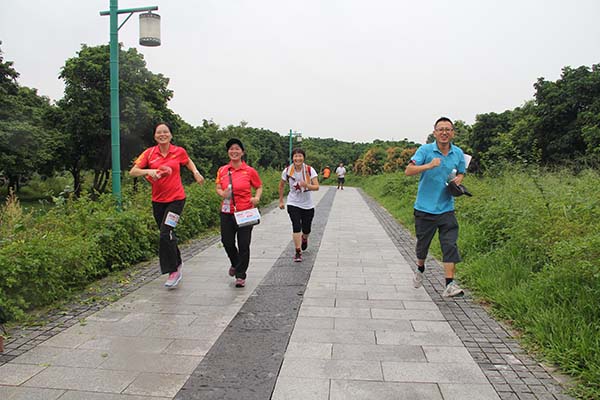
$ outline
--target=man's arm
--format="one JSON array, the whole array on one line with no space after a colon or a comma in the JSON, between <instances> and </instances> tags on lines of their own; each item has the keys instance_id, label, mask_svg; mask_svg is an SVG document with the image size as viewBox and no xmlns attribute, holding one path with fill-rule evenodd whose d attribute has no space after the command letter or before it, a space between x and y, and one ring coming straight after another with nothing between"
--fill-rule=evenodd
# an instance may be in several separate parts
<instances>
[{"instance_id":1,"label":"man's arm","mask_svg":"<svg viewBox=\"0 0 600 400\"><path fill-rule=\"evenodd\" d=\"M413 176L418 174L424 171L432 169L438 167L441 163L441 158L434 158L431 162L421 165L417 165L411 160L405 170L405 176Z\"/></svg>"}]
</instances>

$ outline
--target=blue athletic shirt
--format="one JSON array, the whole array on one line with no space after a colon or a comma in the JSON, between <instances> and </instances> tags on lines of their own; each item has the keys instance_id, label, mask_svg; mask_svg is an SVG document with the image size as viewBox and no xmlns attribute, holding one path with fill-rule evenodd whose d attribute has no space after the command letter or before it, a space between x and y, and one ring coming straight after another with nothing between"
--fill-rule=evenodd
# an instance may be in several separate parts
<instances>
[{"instance_id":1,"label":"blue athletic shirt","mask_svg":"<svg viewBox=\"0 0 600 400\"><path fill-rule=\"evenodd\" d=\"M418 188L417 197L414 206L416 210L432 214L440 214L454 210L454 198L447 189L446 184L453 169L456 169L457 173L464 174L466 169L463 151L459 147L452 144L448 155L444 156L438 147L436 142L422 145L413 156L411 160L418 166L426 164L430 162L435 158L440 158L441 162L438 167L425 171L421 172Z\"/></svg>"}]
</instances>

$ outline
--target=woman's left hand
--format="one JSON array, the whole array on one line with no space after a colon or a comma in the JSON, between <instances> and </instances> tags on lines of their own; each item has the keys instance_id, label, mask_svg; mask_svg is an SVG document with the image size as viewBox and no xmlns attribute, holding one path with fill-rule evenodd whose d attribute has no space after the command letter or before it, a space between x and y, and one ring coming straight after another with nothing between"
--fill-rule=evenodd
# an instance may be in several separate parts
<instances>
[{"instance_id":1,"label":"woman's left hand","mask_svg":"<svg viewBox=\"0 0 600 400\"><path fill-rule=\"evenodd\" d=\"M260 201L260 198L258 197L251 197L251 203L255 206L257 206Z\"/></svg>"}]
</instances>

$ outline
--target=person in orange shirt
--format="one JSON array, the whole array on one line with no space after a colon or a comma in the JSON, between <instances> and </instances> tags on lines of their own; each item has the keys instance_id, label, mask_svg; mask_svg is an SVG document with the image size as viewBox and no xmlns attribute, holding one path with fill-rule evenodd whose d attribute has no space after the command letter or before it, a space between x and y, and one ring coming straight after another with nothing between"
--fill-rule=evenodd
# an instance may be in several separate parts
<instances>
[{"instance_id":1,"label":"person in orange shirt","mask_svg":"<svg viewBox=\"0 0 600 400\"><path fill-rule=\"evenodd\" d=\"M199 184L203 184L204 179L185 150L181 147L171 144L172 136L170 125L161 122L155 126L154 138L158 145L146 149L135 161L129 175L136 177L144 176L152 185L152 198L153 214L160 231L159 254L161 273L170 275L164 285L168 288L176 288L182 278L182 269L183 263L174 230L178 222L184 207L186 197L180 174L181 167L184 166L192 172L195 180Z\"/></svg>"},{"instance_id":2,"label":"person in orange shirt","mask_svg":"<svg viewBox=\"0 0 600 400\"><path fill-rule=\"evenodd\" d=\"M325 166L323 170L323 179L325 180L329 178L331 173L331 170L329 166Z\"/></svg>"},{"instance_id":3,"label":"person in orange shirt","mask_svg":"<svg viewBox=\"0 0 600 400\"><path fill-rule=\"evenodd\" d=\"M245 163L242 159L244 152L244 147L240 139L232 138L226 143L226 147L230 162L218 169L216 180L216 192L222 198L220 218L221 226L221 240L230 261L229 276L235 277L235 286L241 288L245 286L247 276L246 272L249 266L252 225L239 227L234 218L234 212L250 209L259 204L262 193L262 182L256 170ZM256 190L252 196L252 189Z\"/></svg>"}]
</instances>

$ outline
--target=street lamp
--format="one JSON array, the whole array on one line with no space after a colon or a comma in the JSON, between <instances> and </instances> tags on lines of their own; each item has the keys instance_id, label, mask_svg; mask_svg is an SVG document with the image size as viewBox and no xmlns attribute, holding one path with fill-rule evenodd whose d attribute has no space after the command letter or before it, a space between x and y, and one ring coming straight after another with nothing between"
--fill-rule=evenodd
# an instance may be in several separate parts
<instances>
[{"instance_id":1,"label":"street lamp","mask_svg":"<svg viewBox=\"0 0 600 400\"><path fill-rule=\"evenodd\" d=\"M297 141L300 142L302 141L302 133L300 132L292 131L290 128L289 137L289 165L293 164L292 163L292 156L293 136L295 136L297 137Z\"/></svg>"},{"instance_id":2,"label":"street lamp","mask_svg":"<svg viewBox=\"0 0 600 400\"><path fill-rule=\"evenodd\" d=\"M120 128L119 85L119 58L118 31L129 19L135 12L149 12L140 16L140 45L149 46L156 46L160 45L160 16L151 13L151 11L159 10L157 6L134 8L118 10L118 0L110 0L110 7L109 11L100 11L101 16L110 15L110 90L111 132L112 182L112 191L120 210L122 201L121 190L120 149ZM119 26L118 21L118 14L124 14L129 12L129 15Z\"/></svg>"}]
</instances>

